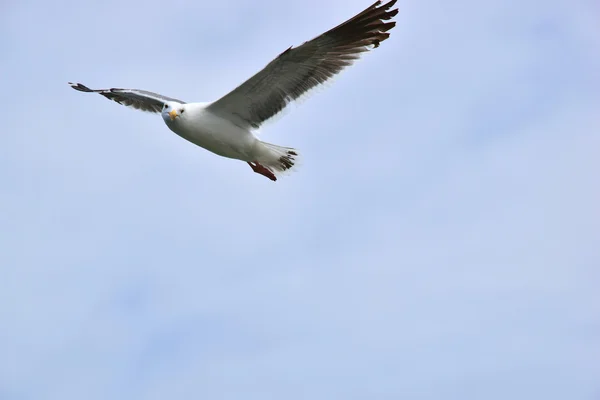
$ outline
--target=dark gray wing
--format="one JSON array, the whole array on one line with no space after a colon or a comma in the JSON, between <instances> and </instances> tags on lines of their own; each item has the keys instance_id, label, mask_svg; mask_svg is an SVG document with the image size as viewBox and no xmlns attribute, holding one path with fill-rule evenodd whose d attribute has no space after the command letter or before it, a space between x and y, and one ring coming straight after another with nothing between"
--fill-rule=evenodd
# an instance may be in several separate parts
<instances>
[{"instance_id":1,"label":"dark gray wing","mask_svg":"<svg viewBox=\"0 0 600 400\"><path fill-rule=\"evenodd\" d=\"M398 9L390 10L397 0L392 0L383 5L379 1L347 21L307 42L295 48L290 47L248 80L226 95L208 106L212 112L230 120L241 126L257 128L265 121L284 109L291 101L295 100L311 89L323 83L354 62L364 52L376 47L391 35L387 32L395 26L396 22L382 22L392 18L398 13Z\"/></svg>"},{"instance_id":2,"label":"dark gray wing","mask_svg":"<svg viewBox=\"0 0 600 400\"><path fill-rule=\"evenodd\" d=\"M174 101L185 105L185 102L148 91L135 89L123 89L119 88L103 89L91 89L79 83L76 84L69 82L69 85L74 89L82 92L97 93L102 95L108 99L116 102L122 105L132 107L139 110L151 112L160 113L163 107L165 102Z\"/></svg>"}]
</instances>

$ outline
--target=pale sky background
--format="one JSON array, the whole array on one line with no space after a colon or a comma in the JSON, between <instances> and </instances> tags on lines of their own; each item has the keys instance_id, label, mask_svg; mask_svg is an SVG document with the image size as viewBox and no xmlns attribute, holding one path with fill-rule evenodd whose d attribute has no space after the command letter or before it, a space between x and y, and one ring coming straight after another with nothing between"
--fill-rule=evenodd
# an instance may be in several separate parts
<instances>
[{"instance_id":1,"label":"pale sky background","mask_svg":"<svg viewBox=\"0 0 600 400\"><path fill-rule=\"evenodd\" d=\"M492 1L401 0L392 38L260 133L266 141L299 148L304 158L300 170L274 183L252 172L247 165L210 154L171 133L158 115L146 114L68 88L68 80L95 87L127 87L151 90L188 101L212 101L241 83L290 45L297 45L334 26L370 5L370 0L235 1L17 1L0 1L0 106L3 112L0 148L0 400L312 399L525 400L600 399L600 158L600 5L596 0Z\"/></svg>"}]
</instances>

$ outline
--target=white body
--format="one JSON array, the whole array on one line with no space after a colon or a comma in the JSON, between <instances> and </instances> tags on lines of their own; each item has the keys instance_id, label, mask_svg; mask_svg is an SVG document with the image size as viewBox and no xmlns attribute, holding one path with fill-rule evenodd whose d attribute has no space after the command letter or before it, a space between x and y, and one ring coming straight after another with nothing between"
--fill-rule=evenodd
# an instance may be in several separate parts
<instances>
[{"instance_id":1,"label":"white body","mask_svg":"<svg viewBox=\"0 0 600 400\"><path fill-rule=\"evenodd\" d=\"M282 147L260 141L250 130L239 126L233 122L217 115L207 109L208 103L189 103L183 104L171 101L165 103L161 114L167 126L175 133L185 139L211 152L224 157L250 162L258 163L268 168L271 172L278 174L290 168L281 158L293 161L297 158L297 153L291 148Z\"/></svg>"},{"instance_id":2,"label":"white body","mask_svg":"<svg viewBox=\"0 0 600 400\"><path fill-rule=\"evenodd\" d=\"M174 103L169 103L170 107L161 113L167 126L175 133L187 140L207 150L224 157L247 161L256 161L257 153L256 145L260 142L251 131L241 128L231 122L212 113L204 107L209 103L193 103L181 105ZM168 113L173 106L179 116L172 120Z\"/></svg>"}]
</instances>

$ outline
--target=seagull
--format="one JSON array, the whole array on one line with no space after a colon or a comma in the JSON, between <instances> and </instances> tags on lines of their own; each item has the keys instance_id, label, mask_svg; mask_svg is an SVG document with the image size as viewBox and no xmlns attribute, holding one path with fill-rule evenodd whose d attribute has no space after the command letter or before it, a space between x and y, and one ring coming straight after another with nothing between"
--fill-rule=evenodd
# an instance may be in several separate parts
<instances>
[{"instance_id":1,"label":"seagull","mask_svg":"<svg viewBox=\"0 0 600 400\"><path fill-rule=\"evenodd\" d=\"M392 0L384 4L380 0L347 21L296 47L292 46L281 53L261 70L226 95L213 102L198 102L190 103L144 90L115 88L105 89L91 89L80 83L68 83L72 88L82 92L97 93L122 105L153 113L160 113L167 127L177 135L217 155L246 162L254 172L276 181L278 176L293 168L299 159L299 153L295 148L278 146L259 140L254 133L262 125L304 94L327 81L357 60L363 53L377 47L391 35L387 32L397 24L390 20L398 13L398 9L392 9L397 0Z\"/></svg>"}]
</instances>

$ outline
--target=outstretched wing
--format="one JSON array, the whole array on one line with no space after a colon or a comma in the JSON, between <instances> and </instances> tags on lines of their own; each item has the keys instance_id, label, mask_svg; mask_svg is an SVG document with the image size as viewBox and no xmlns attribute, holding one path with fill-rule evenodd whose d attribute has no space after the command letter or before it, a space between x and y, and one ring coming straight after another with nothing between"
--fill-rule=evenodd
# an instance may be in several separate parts
<instances>
[{"instance_id":1,"label":"outstretched wing","mask_svg":"<svg viewBox=\"0 0 600 400\"><path fill-rule=\"evenodd\" d=\"M311 89L323 83L354 62L364 52L376 47L391 35L387 32L395 26L396 22L386 22L398 13L398 9L390 10L397 0L392 0L383 5L379 1L347 21L307 42L295 48L291 47L282 53L252 77L231 92L207 106L212 112L230 120L241 126L257 128L264 122L285 108L291 101L295 100Z\"/></svg>"},{"instance_id":2,"label":"outstretched wing","mask_svg":"<svg viewBox=\"0 0 600 400\"><path fill-rule=\"evenodd\" d=\"M185 102L148 91L135 89L122 89L118 88L104 89L91 89L79 83L76 84L69 82L69 85L74 89L82 92L99 93L108 99L129 107L144 111L160 113L166 101L175 101L185 105Z\"/></svg>"}]
</instances>

